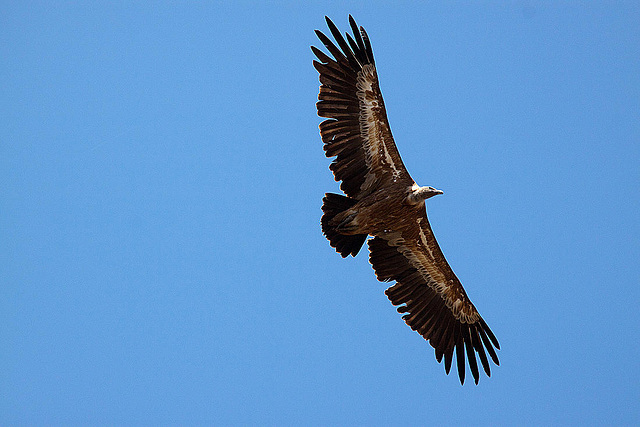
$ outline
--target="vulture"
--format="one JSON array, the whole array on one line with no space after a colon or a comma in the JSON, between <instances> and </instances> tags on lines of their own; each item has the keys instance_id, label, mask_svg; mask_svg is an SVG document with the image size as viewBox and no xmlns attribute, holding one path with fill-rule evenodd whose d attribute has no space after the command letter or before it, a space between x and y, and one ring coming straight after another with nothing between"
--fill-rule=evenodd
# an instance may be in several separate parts
<instances>
[{"instance_id":1,"label":"vulture","mask_svg":"<svg viewBox=\"0 0 640 427\"><path fill-rule=\"evenodd\" d=\"M341 257L356 256L368 237L369 260L379 281L385 282L396 281L385 292L407 325L420 334L435 350L436 360L441 364L443 357L445 370L449 375L454 353L460 382L464 385L466 361L477 385L479 380L478 359L487 376L491 374L489 358L499 366L496 350L500 348L498 341L467 295L463 287L446 260L435 238L426 213L425 200L443 192L430 186L418 186L406 170L391 133L382 96L369 37L363 27L358 27L353 18L348 16L352 34L346 33L346 40L329 17L324 17L336 44L318 29L316 34L331 56L316 47L310 46L317 59L312 63L319 74L320 86L317 105L318 116L326 118L319 126L326 157L334 158L329 167L345 195L326 193L323 199L321 225L323 233Z\"/></svg>"}]
</instances>

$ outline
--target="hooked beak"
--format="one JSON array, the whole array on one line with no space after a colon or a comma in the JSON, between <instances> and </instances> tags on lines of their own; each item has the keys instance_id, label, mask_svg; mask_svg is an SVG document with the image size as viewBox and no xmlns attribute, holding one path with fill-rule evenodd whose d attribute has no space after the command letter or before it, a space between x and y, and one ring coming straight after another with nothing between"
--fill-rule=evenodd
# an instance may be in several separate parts
<instances>
[{"instance_id":1,"label":"hooked beak","mask_svg":"<svg viewBox=\"0 0 640 427\"><path fill-rule=\"evenodd\" d=\"M440 195L445 193L441 190L437 189L433 189L432 191L428 191L426 195L425 199L433 197L437 195Z\"/></svg>"}]
</instances>

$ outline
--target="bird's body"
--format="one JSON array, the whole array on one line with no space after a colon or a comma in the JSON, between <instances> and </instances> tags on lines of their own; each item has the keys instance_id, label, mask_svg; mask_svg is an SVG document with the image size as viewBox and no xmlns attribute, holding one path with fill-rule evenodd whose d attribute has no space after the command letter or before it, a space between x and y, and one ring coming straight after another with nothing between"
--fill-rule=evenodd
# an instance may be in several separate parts
<instances>
[{"instance_id":1,"label":"bird's body","mask_svg":"<svg viewBox=\"0 0 640 427\"><path fill-rule=\"evenodd\" d=\"M313 47L311 48L320 61L313 64L320 74L321 87L317 106L319 115L328 118L319 125L326 155L335 158L330 167L346 195L327 193L323 200L322 230L332 246L344 257L357 254L369 235L370 261L380 281L397 281L385 293L398 310L407 324L423 336L435 348L437 361L445 360L445 370L449 373L455 351L460 381L464 382L466 358L476 383L479 377L477 355L486 374L491 375L487 354L498 365L498 360L494 347L499 349L498 341L467 296L466 292L446 260L434 236L426 214L425 200L443 192L432 187L419 187L406 170L396 146L389 126L368 36L362 27L358 28L350 15L350 24L353 34L344 39L331 20L327 19L327 24L339 46L334 45L320 30L315 32L334 58Z\"/></svg>"},{"instance_id":2,"label":"bird's body","mask_svg":"<svg viewBox=\"0 0 640 427\"><path fill-rule=\"evenodd\" d=\"M407 209L415 208L407 204L404 200L409 193L406 186L401 184L393 184L383 190L375 191L358 200L354 206L336 217L333 223L343 234L361 234L376 235L389 229L396 228L402 224L403 219L407 218L406 213ZM352 225L350 229L346 227L340 227L341 222L353 215L357 215L350 222Z\"/></svg>"}]
</instances>

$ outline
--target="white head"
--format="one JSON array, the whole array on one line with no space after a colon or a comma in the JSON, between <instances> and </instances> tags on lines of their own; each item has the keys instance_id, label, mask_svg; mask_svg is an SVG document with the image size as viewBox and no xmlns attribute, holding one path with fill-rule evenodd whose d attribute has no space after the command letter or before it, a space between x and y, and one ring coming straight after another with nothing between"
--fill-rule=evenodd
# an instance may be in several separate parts
<instances>
[{"instance_id":1,"label":"white head","mask_svg":"<svg viewBox=\"0 0 640 427\"><path fill-rule=\"evenodd\" d=\"M437 195L443 194L443 191L430 186L423 186L425 187L420 187L418 191L423 199L424 200Z\"/></svg>"},{"instance_id":2,"label":"white head","mask_svg":"<svg viewBox=\"0 0 640 427\"><path fill-rule=\"evenodd\" d=\"M416 184L414 184L409 195L408 195L406 200L410 204L414 205L423 202L423 201L436 195L443 194L442 190L435 189L434 187L428 186L421 187Z\"/></svg>"}]
</instances>

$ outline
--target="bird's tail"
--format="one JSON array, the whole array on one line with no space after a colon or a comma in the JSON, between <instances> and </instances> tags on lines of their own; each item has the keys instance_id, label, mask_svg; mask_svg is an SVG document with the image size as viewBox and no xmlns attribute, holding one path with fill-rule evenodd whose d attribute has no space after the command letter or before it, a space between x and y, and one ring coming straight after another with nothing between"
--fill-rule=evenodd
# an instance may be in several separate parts
<instances>
[{"instance_id":1,"label":"bird's tail","mask_svg":"<svg viewBox=\"0 0 640 427\"><path fill-rule=\"evenodd\" d=\"M357 203L357 200L344 196L332 193L326 193L323 199L322 211L324 212L321 222L323 234L326 236L330 243L343 258L350 254L355 257L367 238L367 234L344 235L340 233L335 225L330 224L331 220L337 215L350 208Z\"/></svg>"}]
</instances>

